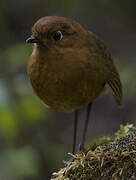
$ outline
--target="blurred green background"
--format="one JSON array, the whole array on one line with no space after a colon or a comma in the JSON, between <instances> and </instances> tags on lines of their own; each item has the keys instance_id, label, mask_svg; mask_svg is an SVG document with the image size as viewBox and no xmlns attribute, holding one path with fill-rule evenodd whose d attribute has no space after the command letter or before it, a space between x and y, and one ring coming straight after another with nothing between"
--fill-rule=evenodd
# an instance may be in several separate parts
<instances>
[{"instance_id":1,"label":"blurred green background","mask_svg":"<svg viewBox=\"0 0 136 180\"><path fill-rule=\"evenodd\" d=\"M123 84L124 96L123 104L122 108L117 108L112 96L106 93L98 98L94 104L91 116L91 120L88 132L88 142L102 135L110 135L118 128L121 123L131 122L135 123L136 109L136 81L135 83L136 75L136 18L136 1L134 0L77 0L25 0L21 1L15 0L1 0L0 3L0 180L39 180L48 179L53 171L55 171L63 165L62 159L66 160L70 157L66 154L71 151L73 124L73 113L59 113L46 108L36 96L33 91L26 73L26 65L33 48L25 43L25 39L31 34L31 27L36 20L43 16L52 15L58 15L68 17L74 19L103 39L111 51L120 73ZM80 130L78 139L80 139L85 115L85 108L81 111L80 126Z\"/></svg>"}]
</instances>

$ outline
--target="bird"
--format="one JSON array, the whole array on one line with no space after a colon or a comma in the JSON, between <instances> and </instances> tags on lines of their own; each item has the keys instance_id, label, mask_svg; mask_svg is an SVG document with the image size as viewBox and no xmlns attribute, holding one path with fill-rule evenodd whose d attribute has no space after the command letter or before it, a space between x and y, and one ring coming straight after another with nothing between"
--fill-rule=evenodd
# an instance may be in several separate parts
<instances>
[{"instance_id":1,"label":"bird","mask_svg":"<svg viewBox=\"0 0 136 180\"><path fill-rule=\"evenodd\" d=\"M77 153L76 152L77 130L79 118L79 114L83 106L87 107L86 113L86 117L84 121L84 125L82 138L79 147L79 151L83 151L86 138L87 131L92 105L96 98L104 91L105 91L105 87L109 87L110 90L116 102L119 107L122 103L122 85L119 74L115 65L113 59L109 50L103 41L94 33L86 29L79 23L71 19L59 16L46 16L39 19L33 24L31 36L27 38L26 43L33 43L33 50L27 65L27 72L32 86L37 96L43 101L45 105L57 111L64 112L74 112L74 122L73 145L73 154Z\"/></svg>"}]
</instances>

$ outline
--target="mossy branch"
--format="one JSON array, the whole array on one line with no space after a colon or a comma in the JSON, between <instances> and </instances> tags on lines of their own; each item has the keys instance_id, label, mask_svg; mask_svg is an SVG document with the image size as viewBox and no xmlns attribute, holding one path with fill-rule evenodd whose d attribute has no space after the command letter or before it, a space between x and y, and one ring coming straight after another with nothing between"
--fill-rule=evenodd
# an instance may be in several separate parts
<instances>
[{"instance_id":1,"label":"mossy branch","mask_svg":"<svg viewBox=\"0 0 136 180\"><path fill-rule=\"evenodd\" d=\"M115 133L114 137L104 137L97 140L96 142L92 143L88 151L83 153L83 152L76 155L75 154L75 159L71 165L63 168L58 172L53 174L54 177L50 180L129 180L135 180L136 178L136 127L131 124L127 124L126 126L120 126L120 130L119 131Z\"/></svg>"}]
</instances>

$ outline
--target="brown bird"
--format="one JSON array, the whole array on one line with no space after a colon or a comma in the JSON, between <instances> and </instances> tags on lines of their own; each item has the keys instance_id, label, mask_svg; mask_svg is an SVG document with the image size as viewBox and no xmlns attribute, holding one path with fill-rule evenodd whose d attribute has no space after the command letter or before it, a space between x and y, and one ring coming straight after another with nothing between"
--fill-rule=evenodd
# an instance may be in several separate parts
<instances>
[{"instance_id":1,"label":"brown bird","mask_svg":"<svg viewBox=\"0 0 136 180\"><path fill-rule=\"evenodd\" d=\"M101 40L93 33L85 29L78 23L72 20L63 17L53 16L48 16L40 19L36 22L32 28L32 35L27 39L27 43L34 43L33 50L27 69L28 74L33 88L38 97L47 105L55 110L67 112L68 111L75 111L74 135L73 148L73 153L75 153L76 139L77 133L78 115L81 107L88 104L87 115L85 121L85 127L84 125L83 135L80 146L80 150L82 150L84 146L88 123L91 106L93 102L100 93L104 90L107 84L110 88L112 93L118 105L122 104L121 103L122 97L122 87L119 75L114 65L113 60L109 51L102 40Z\"/></svg>"}]
</instances>

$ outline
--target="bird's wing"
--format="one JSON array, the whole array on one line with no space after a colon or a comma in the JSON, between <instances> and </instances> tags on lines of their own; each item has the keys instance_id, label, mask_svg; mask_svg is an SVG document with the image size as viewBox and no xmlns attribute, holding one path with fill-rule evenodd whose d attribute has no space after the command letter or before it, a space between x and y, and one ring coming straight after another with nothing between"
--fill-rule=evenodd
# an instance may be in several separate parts
<instances>
[{"instance_id":1,"label":"bird's wing","mask_svg":"<svg viewBox=\"0 0 136 180\"><path fill-rule=\"evenodd\" d=\"M91 35L91 37L95 39L96 45L99 49L99 53L101 54L101 58L105 61L103 61L104 65L104 72L108 72L106 74L108 75L107 79L106 84L107 85L109 86L112 93L118 105L121 105L122 103L122 98L123 94L122 90L122 86L121 82L120 77L116 68L113 61L111 54L109 50L106 46L103 40L99 39L95 34L89 31L89 32Z\"/></svg>"}]
</instances>

